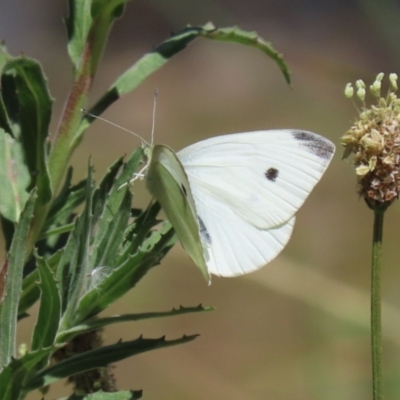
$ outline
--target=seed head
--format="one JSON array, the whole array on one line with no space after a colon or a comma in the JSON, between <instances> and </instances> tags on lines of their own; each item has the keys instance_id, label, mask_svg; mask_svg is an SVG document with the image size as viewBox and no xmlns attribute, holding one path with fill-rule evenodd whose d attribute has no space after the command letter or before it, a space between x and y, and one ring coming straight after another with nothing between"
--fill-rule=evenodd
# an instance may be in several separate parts
<instances>
[{"instance_id":1,"label":"seed head","mask_svg":"<svg viewBox=\"0 0 400 400\"><path fill-rule=\"evenodd\" d=\"M342 144L345 148L343 159L352 154L358 182L357 190L371 208L387 208L395 199L399 198L400 188L400 101L397 97L397 74L389 74L390 87L387 95L384 99L380 94L384 74L380 73L369 87L370 92L376 98L377 103L367 108L365 104L366 89L365 83L361 80L356 81L357 96L362 102L363 106L356 121L341 139ZM351 91L352 85L348 83L345 90L346 97L352 97Z\"/></svg>"}]
</instances>

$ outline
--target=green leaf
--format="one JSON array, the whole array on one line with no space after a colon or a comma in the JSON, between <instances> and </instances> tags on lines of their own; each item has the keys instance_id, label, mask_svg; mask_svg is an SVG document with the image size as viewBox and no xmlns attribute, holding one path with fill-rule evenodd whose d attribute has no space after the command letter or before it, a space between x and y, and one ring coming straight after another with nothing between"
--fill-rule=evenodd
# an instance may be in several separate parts
<instances>
[{"instance_id":1,"label":"green leaf","mask_svg":"<svg viewBox=\"0 0 400 400\"><path fill-rule=\"evenodd\" d=\"M0 185L1 189L0 204L0 213L7 219L13 222L17 222L27 200L29 196L27 192L27 188L30 182L30 178L29 171L24 162L23 150L21 144L0 128Z\"/></svg>"},{"instance_id":2,"label":"green leaf","mask_svg":"<svg viewBox=\"0 0 400 400\"><path fill-rule=\"evenodd\" d=\"M200 305L196 307L183 307L181 306L177 309L172 309L171 311L163 312L153 312L134 314L127 314L101 318L94 318L65 331L59 333L56 340L61 343L70 340L76 336L83 333L101 328L113 324L123 322L136 321L154 318L167 317L180 315L190 313L194 313L215 310L211 307L204 307Z\"/></svg>"},{"instance_id":3,"label":"green leaf","mask_svg":"<svg viewBox=\"0 0 400 400\"><path fill-rule=\"evenodd\" d=\"M115 20L123 14L125 8L125 4L130 0L92 0L92 10L91 10L93 21L92 28L89 36L91 40L91 45L93 49L92 54L92 71L96 70L111 28Z\"/></svg>"},{"instance_id":4,"label":"green leaf","mask_svg":"<svg viewBox=\"0 0 400 400\"><path fill-rule=\"evenodd\" d=\"M0 386L1 400L16 400L21 399L21 392L24 381L35 373L35 367L41 363L43 359L49 355L55 348L48 348L32 352L27 353L19 359L12 359L11 363L4 367L4 368L0 373Z\"/></svg>"},{"instance_id":5,"label":"green leaf","mask_svg":"<svg viewBox=\"0 0 400 400\"><path fill-rule=\"evenodd\" d=\"M115 264L117 251L123 237L130 213L131 197L128 186L120 190L120 187L128 182L139 165L142 157L142 153L140 149L136 149L128 161L122 165L122 159L118 160L108 170L98 188L95 190L93 198L93 224L97 224L97 228L94 237L94 242L90 259L91 264L91 268L102 266L112 268ZM118 238L114 238L110 235L111 223L114 229L118 229ZM117 178L117 174L123 165L122 171ZM109 244L105 248L104 245L112 238ZM109 252L111 244L113 251ZM121 209L126 211L121 213Z\"/></svg>"},{"instance_id":6,"label":"green leaf","mask_svg":"<svg viewBox=\"0 0 400 400\"><path fill-rule=\"evenodd\" d=\"M85 372L96 368L105 367L110 364L144 352L189 342L195 339L199 335L190 335L177 339L168 341L163 337L156 339L144 339L140 337L136 340L124 342L120 342L116 344L103 347L74 356L45 369L36 374L32 379L27 382L25 388L31 390L45 386L58 380L69 376Z\"/></svg>"},{"instance_id":7,"label":"green leaf","mask_svg":"<svg viewBox=\"0 0 400 400\"><path fill-rule=\"evenodd\" d=\"M4 43L5 42L1 42L0 45L0 71L3 69L7 62L7 61L11 59L12 57L8 52Z\"/></svg>"},{"instance_id":8,"label":"green leaf","mask_svg":"<svg viewBox=\"0 0 400 400\"><path fill-rule=\"evenodd\" d=\"M69 326L70 321L74 318L76 308L85 286L87 280L87 276L90 272L89 263L89 258L90 240L92 229L91 213L92 207L92 196L94 183L92 176L93 171L91 165L89 167L86 189L86 203L84 211L76 221L75 226L70 235L66 246L60 260L56 274L56 278L59 282L61 300L63 315L62 324L64 328Z\"/></svg>"},{"instance_id":9,"label":"green leaf","mask_svg":"<svg viewBox=\"0 0 400 400\"><path fill-rule=\"evenodd\" d=\"M161 222L161 221L156 218L161 209L159 202L151 202L146 210L141 211L132 224L126 229L124 242L123 242L117 264L120 265L124 263L130 255L135 254L148 236L151 234L151 230Z\"/></svg>"},{"instance_id":10,"label":"green leaf","mask_svg":"<svg viewBox=\"0 0 400 400\"><path fill-rule=\"evenodd\" d=\"M60 298L56 282L55 282L53 273L45 259L36 255L37 265L40 278L40 287L41 293L39 313L33 334L32 343L32 350L36 350L53 345L58 328L61 309Z\"/></svg>"},{"instance_id":11,"label":"green leaf","mask_svg":"<svg viewBox=\"0 0 400 400\"><path fill-rule=\"evenodd\" d=\"M181 243L183 248L200 270L207 281L211 281L206 264L203 250L203 246L200 237L199 228L194 200L191 193L189 183L184 168L173 151L166 146L161 145L157 145L152 149L151 160L146 178L146 185L149 191L161 205L173 227Z\"/></svg>"},{"instance_id":12,"label":"green leaf","mask_svg":"<svg viewBox=\"0 0 400 400\"><path fill-rule=\"evenodd\" d=\"M113 216L117 213L126 192L120 187L127 184L142 161L142 150L138 147L132 154L128 161L122 164L122 159L117 160L108 170L102 180L98 188L95 190L93 200L93 210L94 220L96 223L101 215L103 220ZM123 164L123 168L118 177L117 174Z\"/></svg>"},{"instance_id":13,"label":"green leaf","mask_svg":"<svg viewBox=\"0 0 400 400\"><path fill-rule=\"evenodd\" d=\"M93 196L93 212L92 210L93 218L93 223L96 224L99 218L107 209L105 205L109 195L111 191L115 184L115 180L120 170L123 165L123 158L121 157L114 162L107 170L100 183L94 191ZM119 205L122 200L124 192L120 192L118 197L119 201ZM109 211L110 216L113 212Z\"/></svg>"},{"instance_id":14,"label":"green leaf","mask_svg":"<svg viewBox=\"0 0 400 400\"><path fill-rule=\"evenodd\" d=\"M2 96L0 96L0 128L4 129L7 133L12 134L11 122L9 121L5 105L3 101ZM2 71L7 62L13 58L7 51L6 47L5 47L4 43L0 43L0 76L2 73ZM0 86L2 92L6 89L1 85Z\"/></svg>"},{"instance_id":15,"label":"green leaf","mask_svg":"<svg viewBox=\"0 0 400 400\"><path fill-rule=\"evenodd\" d=\"M86 180L81 181L75 185L71 185L73 171L71 166L68 170L64 185L57 197L53 201L45 222L44 230L49 229L54 229L57 227L62 226L71 221L71 214L78 206L84 202L86 194ZM45 231L42 235L46 235Z\"/></svg>"},{"instance_id":16,"label":"green leaf","mask_svg":"<svg viewBox=\"0 0 400 400\"><path fill-rule=\"evenodd\" d=\"M95 190L93 201L93 223L98 225L94 237L94 241L93 248L90 259L92 268L105 266L111 269L115 267L118 250L123 240L124 235L130 212L131 200L131 196L128 185L123 189L119 189L130 180L142 159L142 151L138 148L133 153L129 160L124 164L121 174L116 179L117 166L119 170L121 166L120 160L109 168L98 189ZM110 229L118 229L117 237L111 236Z\"/></svg>"},{"instance_id":17,"label":"green leaf","mask_svg":"<svg viewBox=\"0 0 400 400\"><path fill-rule=\"evenodd\" d=\"M40 295L40 290L37 283L39 279L38 269L35 269L28 275L24 278L22 286L22 292L20 298L18 312L18 316L25 314L28 309L39 299ZM63 252L63 249L53 254L47 261L46 261L50 267L51 271L56 271L59 261Z\"/></svg>"},{"instance_id":18,"label":"green leaf","mask_svg":"<svg viewBox=\"0 0 400 400\"><path fill-rule=\"evenodd\" d=\"M290 73L287 66L283 60L282 54L276 51L273 47L271 43L266 41L255 32L251 32L245 31L237 27L216 28L212 23L208 23L202 28L201 34L203 37L214 40L236 43L254 47L264 53L275 61L283 74L286 81L289 85L291 82Z\"/></svg>"},{"instance_id":19,"label":"green leaf","mask_svg":"<svg viewBox=\"0 0 400 400\"><path fill-rule=\"evenodd\" d=\"M0 357L3 365L7 365L10 361L12 357L16 357L16 330L18 311L18 304L21 291L26 252L26 243L28 236L30 225L33 215L33 210L37 196L36 191L32 191L29 199L26 204L19 221L16 226L15 232L8 257L8 269L4 297L2 304L0 319Z\"/></svg>"},{"instance_id":20,"label":"green leaf","mask_svg":"<svg viewBox=\"0 0 400 400\"><path fill-rule=\"evenodd\" d=\"M133 90L149 76L160 68L173 56L186 48L189 43L198 37L204 37L204 38L242 44L256 48L264 53L273 59L281 70L287 82L290 83L290 74L286 65L282 59L282 55L277 52L270 44L261 38L254 32L246 32L236 27L220 28L216 28L210 22L202 27L188 27L173 35L150 52L146 54L131 67L121 75L96 104L91 108L90 113L94 115L99 115L123 95ZM79 137L93 121L93 117L86 116L82 121L78 134Z\"/></svg>"},{"instance_id":21,"label":"green leaf","mask_svg":"<svg viewBox=\"0 0 400 400\"><path fill-rule=\"evenodd\" d=\"M158 263L175 243L175 237L173 229L169 223L165 223L161 229L153 233L143 244L136 254L127 257L124 261L122 265L115 269L95 287L83 296L74 315L74 325L94 316L106 308L132 288L147 272L150 269Z\"/></svg>"},{"instance_id":22,"label":"green leaf","mask_svg":"<svg viewBox=\"0 0 400 400\"><path fill-rule=\"evenodd\" d=\"M104 217L100 222L100 227L94 238L93 248L95 249L95 254L92 255L92 266L97 267L106 267L113 268L117 259L118 251L122 243L125 231L130 215L130 209L132 200L132 196L128 188L127 188L122 202L116 214L109 219Z\"/></svg>"},{"instance_id":23,"label":"green leaf","mask_svg":"<svg viewBox=\"0 0 400 400\"><path fill-rule=\"evenodd\" d=\"M69 7L70 13L66 21L69 41L68 46L68 51L71 59L76 69L81 69L82 59L89 45L91 49L91 71L95 72L110 30L115 19L121 16L124 9L124 4L129 0L97 0L87 1L69 0Z\"/></svg>"},{"instance_id":24,"label":"green leaf","mask_svg":"<svg viewBox=\"0 0 400 400\"><path fill-rule=\"evenodd\" d=\"M120 391L112 393L100 391L95 393L80 396L75 394L70 396L59 399L57 400L136 400L142 398L142 391Z\"/></svg>"},{"instance_id":25,"label":"green leaf","mask_svg":"<svg viewBox=\"0 0 400 400\"><path fill-rule=\"evenodd\" d=\"M68 36L68 53L76 69L78 69L80 59L84 51L88 35L92 22L91 14L90 12L92 4L92 0L85 0L81 1L73 0L69 0L69 15L65 20Z\"/></svg>"},{"instance_id":26,"label":"green leaf","mask_svg":"<svg viewBox=\"0 0 400 400\"><path fill-rule=\"evenodd\" d=\"M32 178L35 178L40 203L45 204L50 201L52 194L47 166L47 140L52 109L52 100L47 88L47 82L40 66L36 61L23 57L18 57L5 64L2 76L2 81L8 82L8 86L13 86L15 91L14 95L18 100L18 111L17 120L20 129L19 136L23 146L26 161ZM3 93L3 100L6 105L10 98L5 98Z\"/></svg>"}]
</instances>

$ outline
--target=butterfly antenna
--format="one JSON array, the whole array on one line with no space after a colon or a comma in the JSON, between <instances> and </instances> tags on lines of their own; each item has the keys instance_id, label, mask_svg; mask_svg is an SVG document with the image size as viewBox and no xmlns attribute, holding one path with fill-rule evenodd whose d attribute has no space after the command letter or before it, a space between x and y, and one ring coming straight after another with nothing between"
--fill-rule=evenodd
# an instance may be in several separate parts
<instances>
[{"instance_id":1,"label":"butterfly antenna","mask_svg":"<svg viewBox=\"0 0 400 400\"><path fill-rule=\"evenodd\" d=\"M121 126L106 119L99 116L93 114L83 109L81 109L81 112L85 115L92 118L100 120L109 124L115 127L133 135L139 139L140 139L140 141L148 146L149 146L149 143L146 141L139 135L134 132L127 129Z\"/></svg>"},{"instance_id":2,"label":"butterfly antenna","mask_svg":"<svg viewBox=\"0 0 400 400\"><path fill-rule=\"evenodd\" d=\"M154 139L155 123L156 108L157 102L158 93L158 89L156 89L154 93L153 106L152 124L151 137L151 145L155 144L154 143Z\"/></svg>"}]
</instances>

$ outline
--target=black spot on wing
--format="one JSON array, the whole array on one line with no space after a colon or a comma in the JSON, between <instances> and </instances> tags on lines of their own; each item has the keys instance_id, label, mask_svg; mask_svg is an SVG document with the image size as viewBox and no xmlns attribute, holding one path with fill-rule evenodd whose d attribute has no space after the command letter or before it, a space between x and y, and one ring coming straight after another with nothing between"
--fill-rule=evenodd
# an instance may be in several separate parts
<instances>
[{"instance_id":1,"label":"black spot on wing","mask_svg":"<svg viewBox=\"0 0 400 400\"><path fill-rule=\"evenodd\" d=\"M307 147L312 153L321 158L328 160L331 158L335 148L331 142L323 137L310 132L302 131L293 131L292 133L294 138L299 141L303 145Z\"/></svg>"},{"instance_id":2,"label":"black spot on wing","mask_svg":"<svg viewBox=\"0 0 400 400\"><path fill-rule=\"evenodd\" d=\"M265 177L269 180L273 182L275 182L278 176L279 172L279 170L271 167L265 173Z\"/></svg>"},{"instance_id":3,"label":"black spot on wing","mask_svg":"<svg viewBox=\"0 0 400 400\"><path fill-rule=\"evenodd\" d=\"M200 231L200 237L203 243L210 245L211 245L212 241L211 242L211 237L204 223L200 217L198 215L198 220Z\"/></svg>"}]
</instances>

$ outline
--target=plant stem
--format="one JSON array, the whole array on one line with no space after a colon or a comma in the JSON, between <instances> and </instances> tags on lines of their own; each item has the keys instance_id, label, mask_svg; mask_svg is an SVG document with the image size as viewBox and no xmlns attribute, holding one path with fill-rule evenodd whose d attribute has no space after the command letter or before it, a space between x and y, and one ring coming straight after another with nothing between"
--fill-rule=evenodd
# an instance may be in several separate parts
<instances>
[{"instance_id":1,"label":"plant stem","mask_svg":"<svg viewBox=\"0 0 400 400\"><path fill-rule=\"evenodd\" d=\"M372 356L373 390L373 400L383 400L382 369L382 346L381 323L381 267L382 245L384 210L374 209L374 216L373 240L372 257L371 293L371 334Z\"/></svg>"}]
</instances>

